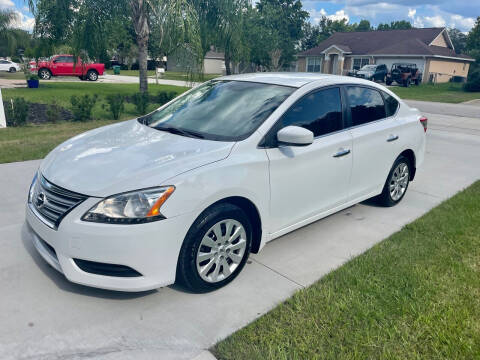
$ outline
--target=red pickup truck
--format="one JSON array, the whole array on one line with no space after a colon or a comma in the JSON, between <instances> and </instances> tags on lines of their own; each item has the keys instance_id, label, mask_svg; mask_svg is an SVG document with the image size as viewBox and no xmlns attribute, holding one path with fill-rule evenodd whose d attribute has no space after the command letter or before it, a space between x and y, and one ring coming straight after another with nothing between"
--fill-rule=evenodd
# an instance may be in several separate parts
<instances>
[{"instance_id":1,"label":"red pickup truck","mask_svg":"<svg viewBox=\"0 0 480 360\"><path fill-rule=\"evenodd\" d=\"M53 76L77 76L82 80L96 81L99 75L103 75L105 69L105 65L100 63L83 63L79 57L74 65L74 57L71 55L54 55L48 61L32 62L30 64L30 72L37 73L41 80L48 80Z\"/></svg>"}]
</instances>

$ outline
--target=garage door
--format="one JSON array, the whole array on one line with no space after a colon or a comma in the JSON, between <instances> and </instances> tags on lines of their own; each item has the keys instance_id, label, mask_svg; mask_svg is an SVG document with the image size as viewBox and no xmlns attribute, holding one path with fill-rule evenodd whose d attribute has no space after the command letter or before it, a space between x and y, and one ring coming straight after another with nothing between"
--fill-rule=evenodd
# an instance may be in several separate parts
<instances>
[{"instance_id":1,"label":"garage door","mask_svg":"<svg viewBox=\"0 0 480 360\"><path fill-rule=\"evenodd\" d=\"M376 58L376 64L385 64L390 71L391 68L393 63L409 63L416 64L422 73L423 75L425 64L425 60L420 58L406 58L400 57L402 58Z\"/></svg>"}]
</instances>

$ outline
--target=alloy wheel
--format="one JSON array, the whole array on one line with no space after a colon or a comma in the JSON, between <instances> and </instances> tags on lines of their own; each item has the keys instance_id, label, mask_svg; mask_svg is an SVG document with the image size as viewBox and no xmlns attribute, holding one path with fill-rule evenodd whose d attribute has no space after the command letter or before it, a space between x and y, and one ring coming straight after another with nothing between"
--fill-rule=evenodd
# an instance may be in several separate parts
<instances>
[{"instance_id":1,"label":"alloy wheel","mask_svg":"<svg viewBox=\"0 0 480 360\"><path fill-rule=\"evenodd\" d=\"M393 201L398 201L404 194L407 188L409 180L409 169L407 163L401 162L395 169L392 174L390 181L389 188L390 195Z\"/></svg>"},{"instance_id":2,"label":"alloy wheel","mask_svg":"<svg viewBox=\"0 0 480 360\"><path fill-rule=\"evenodd\" d=\"M96 73L94 72L90 72L89 75L89 80L94 81L96 81L98 77Z\"/></svg>"},{"instance_id":3,"label":"alloy wheel","mask_svg":"<svg viewBox=\"0 0 480 360\"><path fill-rule=\"evenodd\" d=\"M48 70L43 70L41 71L40 72L40 78L44 79L42 80L46 80L50 79L50 74Z\"/></svg>"},{"instance_id":4,"label":"alloy wheel","mask_svg":"<svg viewBox=\"0 0 480 360\"><path fill-rule=\"evenodd\" d=\"M203 237L197 252L196 261L197 269L198 273L203 280L210 283L214 283L222 281L226 279L232 275L240 264L245 254L247 243L247 235L244 227L239 221L232 219L225 219L216 223L207 231Z\"/></svg>"}]
</instances>

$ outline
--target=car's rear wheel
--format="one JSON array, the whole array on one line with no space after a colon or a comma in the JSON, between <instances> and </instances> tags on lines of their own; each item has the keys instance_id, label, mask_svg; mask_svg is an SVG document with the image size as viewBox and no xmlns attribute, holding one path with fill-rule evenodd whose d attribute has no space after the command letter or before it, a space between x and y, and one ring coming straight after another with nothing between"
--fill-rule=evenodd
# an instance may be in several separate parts
<instances>
[{"instance_id":1,"label":"car's rear wheel","mask_svg":"<svg viewBox=\"0 0 480 360\"><path fill-rule=\"evenodd\" d=\"M241 208L231 204L225 203L216 205L202 213L189 230L184 241L179 257L177 268L177 280L191 290L195 292L205 292L214 290L224 286L234 279L242 270L250 253L252 234L252 229L249 219Z\"/></svg>"},{"instance_id":2,"label":"car's rear wheel","mask_svg":"<svg viewBox=\"0 0 480 360\"><path fill-rule=\"evenodd\" d=\"M408 78L404 80L404 87L409 87L411 82L411 78L409 76Z\"/></svg>"},{"instance_id":3,"label":"car's rear wheel","mask_svg":"<svg viewBox=\"0 0 480 360\"><path fill-rule=\"evenodd\" d=\"M15 67L11 67L9 70L10 73L15 73L16 72L16 68Z\"/></svg>"},{"instance_id":4,"label":"car's rear wheel","mask_svg":"<svg viewBox=\"0 0 480 360\"><path fill-rule=\"evenodd\" d=\"M384 206L389 207L396 205L402 200L407 190L410 181L411 167L410 160L406 157L402 155L397 158L390 171L381 194L376 199L378 203Z\"/></svg>"},{"instance_id":5,"label":"car's rear wheel","mask_svg":"<svg viewBox=\"0 0 480 360\"><path fill-rule=\"evenodd\" d=\"M87 79L91 81L96 81L98 78L98 73L94 70L89 70L87 73Z\"/></svg>"},{"instance_id":6,"label":"car's rear wheel","mask_svg":"<svg viewBox=\"0 0 480 360\"><path fill-rule=\"evenodd\" d=\"M38 76L43 80L48 80L50 79L52 75L50 71L51 70L45 69L40 69L38 73Z\"/></svg>"}]
</instances>

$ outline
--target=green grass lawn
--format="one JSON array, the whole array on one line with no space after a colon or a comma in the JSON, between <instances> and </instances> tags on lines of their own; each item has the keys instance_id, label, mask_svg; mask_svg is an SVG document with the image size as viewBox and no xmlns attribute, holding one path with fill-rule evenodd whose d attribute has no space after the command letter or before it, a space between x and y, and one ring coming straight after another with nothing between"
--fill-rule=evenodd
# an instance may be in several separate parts
<instances>
[{"instance_id":1,"label":"green grass lawn","mask_svg":"<svg viewBox=\"0 0 480 360\"><path fill-rule=\"evenodd\" d=\"M4 71L0 71L0 79L4 79L19 80L25 80L25 76L23 72L18 72L12 73Z\"/></svg>"},{"instance_id":2,"label":"green grass lawn","mask_svg":"<svg viewBox=\"0 0 480 360\"><path fill-rule=\"evenodd\" d=\"M99 121L77 122L62 122L54 124L36 125L30 125L19 127L13 127L4 129L0 129L0 163L4 163L37 159L45 157L54 147L66 140L76 135L91 129L110 124L114 122L113 120L97 120Z\"/></svg>"},{"instance_id":3,"label":"green grass lawn","mask_svg":"<svg viewBox=\"0 0 480 360\"><path fill-rule=\"evenodd\" d=\"M31 102L50 104L54 101L59 105L68 109L71 107L70 101L71 95L96 94L100 96L93 110L93 118L96 120L83 123L71 122L61 122L54 124L32 125L4 129L0 130L0 163L28 160L42 158L57 145L69 138L84 131L114 122L112 115L109 111L104 98L107 94L130 95L138 92L138 84L114 84L92 83L47 83L41 82L41 87L37 89L19 88L1 90L4 100L17 97L22 97ZM173 91L180 94L189 88L173 86L149 84L149 94L156 94L161 91ZM124 120L134 118L140 115L133 104L126 103L124 112L119 120ZM154 111L160 104L149 104L147 112Z\"/></svg>"},{"instance_id":4,"label":"green grass lawn","mask_svg":"<svg viewBox=\"0 0 480 360\"><path fill-rule=\"evenodd\" d=\"M161 79L172 80L191 81L191 78L189 78L187 73L181 72L168 71L160 77ZM193 78L196 81L202 82L203 81L207 81L217 77L222 76L221 74L203 74L203 77L198 79ZM131 76L139 77L139 70L121 70L120 75ZM148 76L155 77L155 70L148 70ZM113 70L106 70L107 74L113 75Z\"/></svg>"},{"instance_id":5,"label":"green grass lawn","mask_svg":"<svg viewBox=\"0 0 480 360\"><path fill-rule=\"evenodd\" d=\"M480 185L479 181L374 247L326 276L310 287L298 292L291 298L251 324L216 345L211 351L220 359L428 359L480 359Z\"/></svg>"},{"instance_id":6,"label":"green grass lawn","mask_svg":"<svg viewBox=\"0 0 480 360\"><path fill-rule=\"evenodd\" d=\"M467 92L463 91L463 84L457 83L442 83L440 84L422 84L418 86L413 85L408 88L397 86L390 87L391 90L403 99L452 103L459 103L480 98L480 92Z\"/></svg>"}]
</instances>

